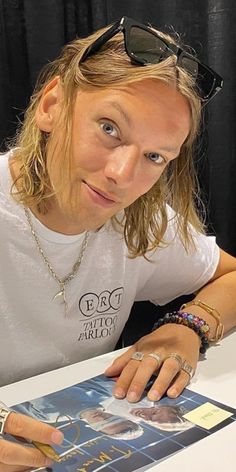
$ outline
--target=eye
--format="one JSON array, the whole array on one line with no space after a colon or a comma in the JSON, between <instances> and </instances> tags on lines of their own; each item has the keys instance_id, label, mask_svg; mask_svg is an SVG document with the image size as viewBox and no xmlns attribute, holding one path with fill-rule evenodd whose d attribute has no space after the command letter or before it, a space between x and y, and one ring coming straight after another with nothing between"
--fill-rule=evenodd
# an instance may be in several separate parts
<instances>
[{"instance_id":1,"label":"eye","mask_svg":"<svg viewBox=\"0 0 236 472\"><path fill-rule=\"evenodd\" d=\"M157 164L164 164L166 163L166 159L162 156L160 154L153 152L149 152L151 153L145 153L145 155L148 159Z\"/></svg>"},{"instance_id":2,"label":"eye","mask_svg":"<svg viewBox=\"0 0 236 472\"><path fill-rule=\"evenodd\" d=\"M104 133L110 136L117 138L119 137L118 131L114 125L110 122L102 122L100 126Z\"/></svg>"}]
</instances>

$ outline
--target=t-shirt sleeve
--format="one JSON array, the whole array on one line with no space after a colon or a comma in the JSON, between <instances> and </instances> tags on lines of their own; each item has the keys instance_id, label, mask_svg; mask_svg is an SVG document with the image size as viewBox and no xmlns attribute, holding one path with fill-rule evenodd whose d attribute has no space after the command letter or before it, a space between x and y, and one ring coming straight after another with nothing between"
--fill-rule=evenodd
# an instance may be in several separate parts
<instances>
[{"instance_id":1,"label":"t-shirt sleeve","mask_svg":"<svg viewBox=\"0 0 236 472\"><path fill-rule=\"evenodd\" d=\"M136 301L145 300L149 300L156 304L163 305L182 295L192 294L206 284L211 279L215 272L219 262L220 251L214 236L207 236L198 232L191 227L195 247L191 246L187 252L182 243L176 229L175 218L171 218L165 236L165 241L168 241L168 245L164 247L159 247L152 255L151 262L143 260L141 270L145 273L149 272L148 276L144 279L145 283L138 291L136 295Z\"/></svg>"}]
</instances>

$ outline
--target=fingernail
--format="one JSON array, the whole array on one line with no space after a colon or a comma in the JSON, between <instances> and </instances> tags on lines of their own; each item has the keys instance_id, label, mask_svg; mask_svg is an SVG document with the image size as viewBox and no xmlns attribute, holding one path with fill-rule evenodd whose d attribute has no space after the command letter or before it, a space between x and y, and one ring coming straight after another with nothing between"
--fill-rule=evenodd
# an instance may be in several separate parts
<instances>
[{"instance_id":1,"label":"fingernail","mask_svg":"<svg viewBox=\"0 0 236 472\"><path fill-rule=\"evenodd\" d=\"M170 391L169 389L167 393L168 395L169 396L170 396L174 398L176 398L178 395L178 393L176 389L170 389Z\"/></svg>"},{"instance_id":2,"label":"fingernail","mask_svg":"<svg viewBox=\"0 0 236 472\"><path fill-rule=\"evenodd\" d=\"M161 397L160 393L156 390L151 390L148 394L148 398L152 401L158 401Z\"/></svg>"},{"instance_id":3,"label":"fingernail","mask_svg":"<svg viewBox=\"0 0 236 472\"><path fill-rule=\"evenodd\" d=\"M51 436L51 441L55 444L56 444L60 445L63 441L64 437L63 433L59 431L55 431L57 432L53 432Z\"/></svg>"},{"instance_id":4,"label":"fingernail","mask_svg":"<svg viewBox=\"0 0 236 472\"><path fill-rule=\"evenodd\" d=\"M136 392L134 391L132 391L128 393L127 396L127 400L131 402L136 402L139 398Z\"/></svg>"},{"instance_id":5,"label":"fingernail","mask_svg":"<svg viewBox=\"0 0 236 472\"><path fill-rule=\"evenodd\" d=\"M118 387L113 390L113 395L117 398L124 398L125 396L125 391L122 389L124 388Z\"/></svg>"}]
</instances>

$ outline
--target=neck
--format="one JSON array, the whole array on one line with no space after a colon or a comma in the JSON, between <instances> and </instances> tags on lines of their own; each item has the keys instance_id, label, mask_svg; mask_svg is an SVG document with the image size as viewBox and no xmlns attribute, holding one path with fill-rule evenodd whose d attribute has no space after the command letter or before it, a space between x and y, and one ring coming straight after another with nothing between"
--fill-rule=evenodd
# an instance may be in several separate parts
<instances>
[{"instance_id":1,"label":"neck","mask_svg":"<svg viewBox=\"0 0 236 472\"><path fill-rule=\"evenodd\" d=\"M87 229L86 227L63 213L58 206L54 200L50 206L49 210L45 214L40 212L37 208L30 208L31 211L42 224L51 230L61 234L70 235L75 235L80 234L86 231Z\"/></svg>"},{"instance_id":2,"label":"neck","mask_svg":"<svg viewBox=\"0 0 236 472\"><path fill-rule=\"evenodd\" d=\"M69 216L62 211L59 206L54 197L52 197L49 203L49 210L45 213L41 212L35 207L29 207L29 208L38 220L45 226L51 230L60 233L67 235L75 235L80 234L87 231L86 225L79 222L75 220L75 218ZM9 168L11 176L14 182L20 173L21 163L13 159L9 163Z\"/></svg>"}]
</instances>

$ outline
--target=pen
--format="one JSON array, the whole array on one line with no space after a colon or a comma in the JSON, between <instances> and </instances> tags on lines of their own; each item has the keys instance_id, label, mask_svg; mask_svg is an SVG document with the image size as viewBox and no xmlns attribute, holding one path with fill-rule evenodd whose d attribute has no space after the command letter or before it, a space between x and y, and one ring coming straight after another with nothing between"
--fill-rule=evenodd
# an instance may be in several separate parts
<instances>
[{"instance_id":1,"label":"pen","mask_svg":"<svg viewBox=\"0 0 236 472\"><path fill-rule=\"evenodd\" d=\"M32 444L38 449L47 457L57 462L60 462L60 457L53 448L52 446L36 441L32 441Z\"/></svg>"},{"instance_id":2,"label":"pen","mask_svg":"<svg viewBox=\"0 0 236 472\"><path fill-rule=\"evenodd\" d=\"M53 448L53 447L47 444L42 443L37 441L30 441L24 438L21 439L25 440L23 441L29 444L32 444L39 450L47 457L57 462L60 462L60 457ZM0 406L1 406L10 412L14 412L14 410L10 408L2 402L0 400ZM11 436L15 437L12 433Z\"/></svg>"}]
</instances>

